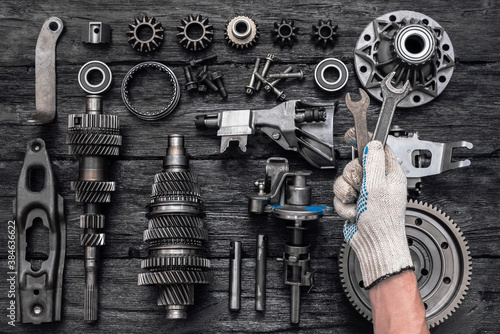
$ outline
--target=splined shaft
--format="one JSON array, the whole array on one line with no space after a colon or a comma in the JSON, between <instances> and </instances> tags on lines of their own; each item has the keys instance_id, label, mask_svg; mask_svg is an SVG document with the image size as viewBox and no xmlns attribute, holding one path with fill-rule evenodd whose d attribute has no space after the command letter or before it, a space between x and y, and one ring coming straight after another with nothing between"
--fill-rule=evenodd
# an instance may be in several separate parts
<instances>
[{"instance_id":1,"label":"splined shaft","mask_svg":"<svg viewBox=\"0 0 500 334\"><path fill-rule=\"evenodd\" d=\"M67 137L67 143L69 147L69 153L77 155L79 159L79 180L71 183L71 188L75 191L76 201L84 203L84 214L80 216L80 226L84 231L80 238L81 245L85 247L85 261L86 285L84 299L84 320L91 322L97 320L98 294L98 282L99 248L104 245L105 237L103 231L105 224L105 217L102 212L102 203L108 203L111 199L111 194L115 189L115 183L107 180L107 157L118 155L122 140L120 134L118 117L114 115L103 115L102 110L102 97L98 95L87 95L86 100L86 114L69 114L68 123L69 133Z\"/></svg>"},{"instance_id":2,"label":"splined shaft","mask_svg":"<svg viewBox=\"0 0 500 334\"><path fill-rule=\"evenodd\" d=\"M208 232L203 226L202 213L202 204L197 176L189 171L189 163L184 144L184 137L180 135L169 135L167 152L163 162L163 172L155 174L151 198L146 216L149 224L148 229L144 231L144 241L149 243L148 252L148 257L141 262L141 267L150 271L138 274L138 285L158 285L159 289L158 304L165 306L167 319L187 319L187 307L194 304L194 284L208 284L213 282L213 273L209 270L210 262L203 254L203 244L208 238Z\"/></svg>"}]
</instances>

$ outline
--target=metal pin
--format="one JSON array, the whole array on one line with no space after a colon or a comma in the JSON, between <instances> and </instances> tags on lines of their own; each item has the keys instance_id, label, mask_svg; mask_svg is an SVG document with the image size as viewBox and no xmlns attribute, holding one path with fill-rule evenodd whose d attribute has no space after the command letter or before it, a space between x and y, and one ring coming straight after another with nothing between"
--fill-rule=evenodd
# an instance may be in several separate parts
<instances>
[{"instance_id":1,"label":"metal pin","mask_svg":"<svg viewBox=\"0 0 500 334\"><path fill-rule=\"evenodd\" d=\"M241 293L241 241L231 241L230 244L230 269L229 292L229 310L234 311L240 311Z\"/></svg>"},{"instance_id":2,"label":"metal pin","mask_svg":"<svg viewBox=\"0 0 500 334\"><path fill-rule=\"evenodd\" d=\"M266 272L267 250L267 236L260 234L257 238L256 266L255 293L255 311L265 311L266 305Z\"/></svg>"}]
</instances>

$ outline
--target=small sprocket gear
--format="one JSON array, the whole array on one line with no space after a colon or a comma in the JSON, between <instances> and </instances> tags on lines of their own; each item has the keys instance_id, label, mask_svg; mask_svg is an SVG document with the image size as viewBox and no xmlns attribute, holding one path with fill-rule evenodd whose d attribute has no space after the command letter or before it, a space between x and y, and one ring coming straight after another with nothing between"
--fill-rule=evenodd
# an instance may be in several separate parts
<instances>
[{"instance_id":1,"label":"small sprocket gear","mask_svg":"<svg viewBox=\"0 0 500 334\"><path fill-rule=\"evenodd\" d=\"M313 30L312 37L316 45L319 45L325 48L329 45L335 45L335 40L337 33L338 25L333 26L331 19L324 21L320 19L317 25L313 25L312 28Z\"/></svg>"},{"instance_id":2,"label":"small sprocket gear","mask_svg":"<svg viewBox=\"0 0 500 334\"><path fill-rule=\"evenodd\" d=\"M275 43L277 43L281 46L292 46L297 39L296 35L299 29L299 28L294 26L294 20L287 21L286 19L282 18L280 23L274 21L274 28L271 32Z\"/></svg>"},{"instance_id":3,"label":"small sprocket gear","mask_svg":"<svg viewBox=\"0 0 500 334\"><path fill-rule=\"evenodd\" d=\"M259 30L257 25L254 20L246 16L237 16L232 19L226 24L226 28L225 37L230 45L238 49L240 48L243 49L248 48L255 44L259 36Z\"/></svg>"},{"instance_id":4,"label":"small sprocket gear","mask_svg":"<svg viewBox=\"0 0 500 334\"><path fill-rule=\"evenodd\" d=\"M192 51L197 51L202 50L209 46L213 39L213 26L209 22L209 18L204 18L200 15L190 15L186 18L181 20L181 25L176 27L179 32L177 35L180 44L185 48Z\"/></svg>"},{"instance_id":5,"label":"small sprocket gear","mask_svg":"<svg viewBox=\"0 0 500 334\"><path fill-rule=\"evenodd\" d=\"M465 238L455 222L442 211L426 203L410 200L407 204L405 220L406 233L411 256L414 264L418 287L426 310L426 318L428 326L432 328L446 320L457 309L464 299L470 284L472 266L470 252ZM348 244L343 243L339 257L340 274L343 287L349 300L360 314L372 321L372 315L369 300L368 291L364 289L361 272L358 260L353 250Z\"/></svg>"},{"instance_id":6,"label":"small sprocket gear","mask_svg":"<svg viewBox=\"0 0 500 334\"><path fill-rule=\"evenodd\" d=\"M148 18L146 15L141 18L143 19L135 18L133 23L128 26L130 30L126 33L129 37L128 41L131 46L138 51L143 52L151 52L155 50L162 44L164 31L160 22L157 21L155 17ZM149 36L145 38L140 35L145 31L149 31Z\"/></svg>"}]
</instances>

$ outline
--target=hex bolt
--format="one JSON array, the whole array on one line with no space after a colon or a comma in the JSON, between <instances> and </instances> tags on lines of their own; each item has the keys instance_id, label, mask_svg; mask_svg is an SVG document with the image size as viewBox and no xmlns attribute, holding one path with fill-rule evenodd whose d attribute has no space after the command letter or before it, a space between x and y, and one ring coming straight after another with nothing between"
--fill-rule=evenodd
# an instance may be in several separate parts
<instances>
[{"instance_id":1,"label":"hex bolt","mask_svg":"<svg viewBox=\"0 0 500 334\"><path fill-rule=\"evenodd\" d=\"M303 71L301 70L298 71L300 72L292 73L287 73L271 74L267 77L270 78L297 78L300 80L302 80L305 76Z\"/></svg>"},{"instance_id":2,"label":"hex bolt","mask_svg":"<svg viewBox=\"0 0 500 334\"><path fill-rule=\"evenodd\" d=\"M265 92L269 92L271 91L271 87L272 86L276 86L279 82L283 80L283 78L279 78L271 82L271 85L267 85L264 86L264 89L267 91ZM292 66L291 66L287 68L283 73L289 73L293 70Z\"/></svg>"},{"instance_id":3,"label":"hex bolt","mask_svg":"<svg viewBox=\"0 0 500 334\"><path fill-rule=\"evenodd\" d=\"M269 70L269 68L272 62L274 62L274 54L268 54L265 59L266 59L266 62L261 73L262 78L263 77L267 77L266 76ZM260 81L256 83L255 90L259 91L261 86L261 81Z\"/></svg>"},{"instance_id":4,"label":"hex bolt","mask_svg":"<svg viewBox=\"0 0 500 334\"><path fill-rule=\"evenodd\" d=\"M186 90L191 91L196 90L198 85L197 86L197 82L194 80L191 66L184 66L184 73L186 78L186 82L185 86Z\"/></svg>"},{"instance_id":5,"label":"hex bolt","mask_svg":"<svg viewBox=\"0 0 500 334\"><path fill-rule=\"evenodd\" d=\"M198 87L198 92L203 92L201 93L207 92L207 86L203 84L199 84Z\"/></svg>"},{"instance_id":6,"label":"hex bolt","mask_svg":"<svg viewBox=\"0 0 500 334\"><path fill-rule=\"evenodd\" d=\"M261 59L260 58L256 58L256 59L250 80L249 84L245 87L246 89L246 93L247 95L251 95L254 93L255 89L255 73L258 71L260 64Z\"/></svg>"},{"instance_id":7,"label":"hex bolt","mask_svg":"<svg viewBox=\"0 0 500 334\"><path fill-rule=\"evenodd\" d=\"M202 71L197 74L197 79L198 83L202 83L206 85L207 87L216 92L218 91L218 89L216 85L211 81L211 75L206 71Z\"/></svg>"},{"instance_id":8,"label":"hex bolt","mask_svg":"<svg viewBox=\"0 0 500 334\"><path fill-rule=\"evenodd\" d=\"M280 91L270 83L258 73L255 73L255 75L259 81L263 83L265 85L269 85L274 93L276 94L278 100L283 101L286 99L286 93L285 95L284 91Z\"/></svg>"},{"instance_id":9,"label":"hex bolt","mask_svg":"<svg viewBox=\"0 0 500 334\"><path fill-rule=\"evenodd\" d=\"M189 61L189 63L191 66L195 66L202 63L217 59L217 55L216 54L212 54L208 56L203 58L197 59L193 59Z\"/></svg>"},{"instance_id":10,"label":"hex bolt","mask_svg":"<svg viewBox=\"0 0 500 334\"><path fill-rule=\"evenodd\" d=\"M220 94L223 98L227 98L227 94L228 95L225 88L223 80L224 75L220 72L218 71L216 71L212 73L212 79L218 88Z\"/></svg>"}]
</instances>

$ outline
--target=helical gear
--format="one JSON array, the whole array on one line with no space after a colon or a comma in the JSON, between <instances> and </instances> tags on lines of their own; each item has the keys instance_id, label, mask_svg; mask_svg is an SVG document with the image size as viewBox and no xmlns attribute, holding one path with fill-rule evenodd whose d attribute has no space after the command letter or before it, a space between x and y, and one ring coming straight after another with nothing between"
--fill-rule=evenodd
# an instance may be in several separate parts
<instances>
[{"instance_id":1,"label":"helical gear","mask_svg":"<svg viewBox=\"0 0 500 334\"><path fill-rule=\"evenodd\" d=\"M185 48L192 51L197 51L202 50L209 46L212 42L214 33L213 30L213 26L209 22L209 18L204 18L200 15L190 15L186 18L181 20L181 25L176 27L179 32L177 35L180 44ZM201 31L197 37L193 32L194 29Z\"/></svg>"},{"instance_id":2,"label":"helical gear","mask_svg":"<svg viewBox=\"0 0 500 334\"><path fill-rule=\"evenodd\" d=\"M249 17L245 16L236 16L229 21L226 25L225 37L230 45L238 49L245 49L250 47L254 45L259 37L259 30L257 25L254 20Z\"/></svg>"},{"instance_id":3,"label":"helical gear","mask_svg":"<svg viewBox=\"0 0 500 334\"><path fill-rule=\"evenodd\" d=\"M147 215L148 221L148 229L144 231L143 238L148 244L149 257L141 262L141 267L150 271L138 275L138 285L159 285L158 305L165 306L167 319L174 319L187 318L187 307L194 304L194 284L210 284L213 280L213 274L210 270L210 261L203 254L203 244L208 238L208 231L203 227L202 210L202 204L197 176L189 171L188 159L184 147L184 137L180 135L169 135L167 153L163 164L164 170L155 175L150 202Z\"/></svg>"},{"instance_id":4,"label":"helical gear","mask_svg":"<svg viewBox=\"0 0 500 334\"><path fill-rule=\"evenodd\" d=\"M316 45L319 45L325 48L329 45L334 45L337 33L338 25L334 26L331 19L324 21L320 19L317 25L312 26L313 31L312 33L312 37Z\"/></svg>"},{"instance_id":5,"label":"helical gear","mask_svg":"<svg viewBox=\"0 0 500 334\"><path fill-rule=\"evenodd\" d=\"M463 234L455 222L442 211L426 203L411 200L407 203L405 222L409 248L415 268L415 273L419 290L423 300L427 316L427 323L429 327L434 327L448 318L457 309L464 299L470 284L472 267L469 248ZM340 274L343 287L349 300L360 314L369 320L372 319L368 293L363 287L362 277L358 261L354 252L348 244L343 243L339 257Z\"/></svg>"},{"instance_id":6,"label":"helical gear","mask_svg":"<svg viewBox=\"0 0 500 334\"><path fill-rule=\"evenodd\" d=\"M286 19L282 18L280 23L274 21L274 27L272 31L271 31L273 36L274 42L280 44L280 46L290 46L294 44L297 39L297 35L299 28L294 26L294 20L287 21Z\"/></svg>"},{"instance_id":7,"label":"helical gear","mask_svg":"<svg viewBox=\"0 0 500 334\"><path fill-rule=\"evenodd\" d=\"M147 16L143 16L141 19L137 18L134 19L134 23L129 24L129 31L126 33L129 37L128 41L131 46L138 51L147 53L155 50L162 44L163 40L164 30L162 27L161 23L157 21L155 17L148 18ZM142 39L139 36L139 31L145 28L149 28L152 32L150 37L146 39Z\"/></svg>"}]
</instances>

